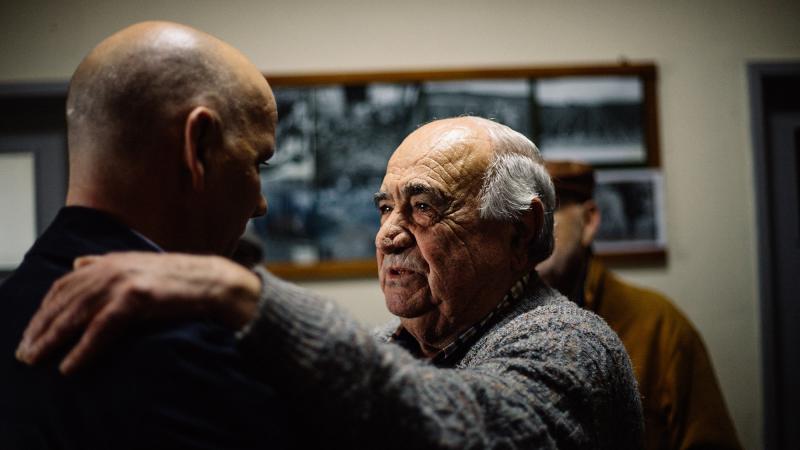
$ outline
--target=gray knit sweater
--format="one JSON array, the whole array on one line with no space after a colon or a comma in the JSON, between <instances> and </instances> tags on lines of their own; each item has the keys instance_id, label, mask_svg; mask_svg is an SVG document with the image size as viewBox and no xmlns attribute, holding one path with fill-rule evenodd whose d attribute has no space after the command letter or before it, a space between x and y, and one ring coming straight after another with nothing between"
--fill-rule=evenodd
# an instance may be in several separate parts
<instances>
[{"instance_id":1,"label":"gray knit sweater","mask_svg":"<svg viewBox=\"0 0 800 450\"><path fill-rule=\"evenodd\" d=\"M401 347L386 341L396 323L383 329L377 339L332 302L262 272L264 284L260 314L241 335L242 350L261 366L269 382L288 397L302 423L300 442L359 448L447 449L588 448L617 449L641 448L642 426L641 408L630 361L619 339L597 315L581 309L534 277L523 298L512 306L497 323L476 340L452 369L439 368L416 358Z\"/></svg>"}]
</instances>

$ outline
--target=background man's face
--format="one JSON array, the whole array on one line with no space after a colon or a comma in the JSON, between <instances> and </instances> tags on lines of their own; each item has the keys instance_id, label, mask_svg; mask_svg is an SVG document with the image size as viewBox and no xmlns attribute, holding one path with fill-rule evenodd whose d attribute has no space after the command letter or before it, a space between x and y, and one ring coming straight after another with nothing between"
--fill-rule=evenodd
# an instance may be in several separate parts
<instances>
[{"instance_id":1,"label":"background man's face","mask_svg":"<svg viewBox=\"0 0 800 450\"><path fill-rule=\"evenodd\" d=\"M474 310L481 310L486 301L496 301L503 295L510 276L510 225L486 221L479 218L479 195L483 176L491 156L490 143L487 136L467 127L443 126L434 123L420 129L408 137L396 151L389 162L377 204L381 214L381 227L376 237L377 259L380 267L379 278L389 312L404 318L427 317L437 323L461 321Z\"/></svg>"},{"instance_id":2,"label":"background man's face","mask_svg":"<svg viewBox=\"0 0 800 450\"><path fill-rule=\"evenodd\" d=\"M576 273L580 268L587 249L582 242L585 224L583 203L572 203L559 207L554 214L555 228L554 232L555 244L553 252L549 258L537 265L536 270L547 283L560 290L566 282L570 280L572 274Z\"/></svg>"},{"instance_id":3,"label":"background man's face","mask_svg":"<svg viewBox=\"0 0 800 450\"><path fill-rule=\"evenodd\" d=\"M241 117L237 118L237 126L225 133L223 148L215 155L211 155L212 162L208 173L211 201L208 220L215 225L217 237L210 237L220 239L218 246L224 254L230 254L233 250L237 239L243 232L248 218L264 215L267 209L266 200L262 194L259 165L271 157L274 152L277 115L274 97L264 81L257 91L262 100L247 105L241 112Z\"/></svg>"}]
</instances>

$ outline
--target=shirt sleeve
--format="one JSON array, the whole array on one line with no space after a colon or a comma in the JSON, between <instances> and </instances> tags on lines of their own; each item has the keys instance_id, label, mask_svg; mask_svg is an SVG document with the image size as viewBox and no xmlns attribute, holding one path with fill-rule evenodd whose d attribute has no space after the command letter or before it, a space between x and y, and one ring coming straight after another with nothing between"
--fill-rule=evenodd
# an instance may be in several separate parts
<instances>
[{"instance_id":1,"label":"shirt sleeve","mask_svg":"<svg viewBox=\"0 0 800 450\"><path fill-rule=\"evenodd\" d=\"M672 443L671 448L684 450L697 449L741 450L741 446L718 384L709 356L699 335L688 322L682 322L676 332L676 343L664 375L663 397Z\"/></svg>"}]
</instances>

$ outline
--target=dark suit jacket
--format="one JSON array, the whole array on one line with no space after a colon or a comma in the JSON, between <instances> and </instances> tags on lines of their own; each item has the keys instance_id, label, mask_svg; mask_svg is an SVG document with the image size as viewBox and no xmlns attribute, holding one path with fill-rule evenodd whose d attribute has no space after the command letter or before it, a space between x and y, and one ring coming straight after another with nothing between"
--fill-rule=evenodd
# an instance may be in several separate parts
<instances>
[{"instance_id":1,"label":"dark suit jacket","mask_svg":"<svg viewBox=\"0 0 800 450\"><path fill-rule=\"evenodd\" d=\"M187 322L147 330L126 339L89 367L70 377L60 375L56 368L64 352L40 367L28 367L15 360L14 352L23 331L53 281L71 269L73 260L77 256L127 250L153 251L157 249L128 228L101 211L76 207L68 207L61 210L52 224L37 241L14 274L0 286L0 448L131 449L210 448L282 448L286 446L285 418L271 388L255 379L237 351L233 332L211 323Z\"/></svg>"}]
</instances>

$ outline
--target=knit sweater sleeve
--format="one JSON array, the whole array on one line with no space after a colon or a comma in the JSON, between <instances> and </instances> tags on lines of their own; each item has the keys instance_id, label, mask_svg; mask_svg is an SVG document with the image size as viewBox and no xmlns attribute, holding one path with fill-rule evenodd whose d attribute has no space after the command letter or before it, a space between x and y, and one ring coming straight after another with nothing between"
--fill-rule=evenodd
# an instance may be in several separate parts
<instances>
[{"instance_id":1,"label":"knit sweater sleeve","mask_svg":"<svg viewBox=\"0 0 800 450\"><path fill-rule=\"evenodd\" d=\"M320 440L336 439L342 444L359 448L635 448L638 442L636 419L642 420L629 366L620 371L619 357L627 358L601 330L599 339L593 326L585 326L574 308L567 314L557 305L550 314L536 314L542 320L515 319L479 343L482 349L471 356L469 362L456 369L442 369L417 359L397 345L380 342L330 301L266 274L259 316L243 331L240 344L245 355L260 366L268 381L283 393ZM633 429L620 432L614 431L621 426Z\"/></svg>"}]
</instances>

